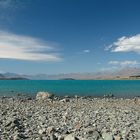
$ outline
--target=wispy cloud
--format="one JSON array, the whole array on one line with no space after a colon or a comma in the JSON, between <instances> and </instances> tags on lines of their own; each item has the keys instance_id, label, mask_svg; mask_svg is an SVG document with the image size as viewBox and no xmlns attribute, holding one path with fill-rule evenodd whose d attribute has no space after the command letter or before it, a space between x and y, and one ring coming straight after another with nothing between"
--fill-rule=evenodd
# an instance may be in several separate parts
<instances>
[{"instance_id":1,"label":"wispy cloud","mask_svg":"<svg viewBox=\"0 0 140 140\"><path fill-rule=\"evenodd\" d=\"M4 27L3 22L10 23L10 25L13 21L13 19L15 19L17 14L18 14L21 9L25 9L23 8L27 6L25 6L25 1L17 0L0 0L0 24L2 27L3 25Z\"/></svg>"},{"instance_id":2,"label":"wispy cloud","mask_svg":"<svg viewBox=\"0 0 140 140\"><path fill-rule=\"evenodd\" d=\"M18 0L0 0L0 8L3 9L14 9L18 8L18 4L22 4L22 1Z\"/></svg>"},{"instance_id":3,"label":"wispy cloud","mask_svg":"<svg viewBox=\"0 0 140 140\"><path fill-rule=\"evenodd\" d=\"M115 42L107 47L105 50L111 50L111 52L135 52L139 54L140 54L140 34L137 34L137 35L130 37L128 37L124 36L120 38Z\"/></svg>"},{"instance_id":4,"label":"wispy cloud","mask_svg":"<svg viewBox=\"0 0 140 140\"><path fill-rule=\"evenodd\" d=\"M10 6L12 2L12 0L1 0L0 3L0 7L2 8L6 8Z\"/></svg>"},{"instance_id":5,"label":"wispy cloud","mask_svg":"<svg viewBox=\"0 0 140 140\"><path fill-rule=\"evenodd\" d=\"M102 68L99 70L104 71L106 71L104 72L109 71L111 72L121 70L122 68L133 67L138 67L140 64L138 61L134 60L135 61L128 60L124 61L120 61L112 60L113 61L109 61L107 67Z\"/></svg>"},{"instance_id":6,"label":"wispy cloud","mask_svg":"<svg viewBox=\"0 0 140 140\"><path fill-rule=\"evenodd\" d=\"M42 40L35 38L27 36L19 35L7 32L1 31L0 32L0 58L7 59L14 59L23 60L40 61L60 61L61 59L58 52L56 52L56 49L52 46L48 45L47 43Z\"/></svg>"},{"instance_id":7,"label":"wispy cloud","mask_svg":"<svg viewBox=\"0 0 140 140\"><path fill-rule=\"evenodd\" d=\"M111 72L118 70L118 67L116 66L113 66L109 67L105 67L100 69L100 71L104 72L111 71L109 72L113 71Z\"/></svg>"},{"instance_id":8,"label":"wispy cloud","mask_svg":"<svg viewBox=\"0 0 140 140\"><path fill-rule=\"evenodd\" d=\"M125 66L135 66L140 64L140 63L135 60L136 61L131 61L127 60L125 61L109 61L108 64L112 65L116 65L124 67Z\"/></svg>"},{"instance_id":9,"label":"wispy cloud","mask_svg":"<svg viewBox=\"0 0 140 140\"><path fill-rule=\"evenodd\" d=\"M81 51L84 53L90 53L90 50L88 49Z\"/></svg>"},{"instance_id":10,"label":"wispy cloud","mask_svg":"<svg viewBox=\"0 0 140 140\"><path fill-rule=\"evenodd\" d=\"M88 49L82 50L76 53L82 55L87 54L91 52L91 50Z\"/></svg>"}]
</instances>

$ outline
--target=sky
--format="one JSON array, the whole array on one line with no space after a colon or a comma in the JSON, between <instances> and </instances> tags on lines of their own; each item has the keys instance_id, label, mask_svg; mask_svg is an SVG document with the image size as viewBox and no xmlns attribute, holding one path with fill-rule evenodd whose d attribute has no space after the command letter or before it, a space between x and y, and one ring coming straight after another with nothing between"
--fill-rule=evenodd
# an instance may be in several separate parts
<instances>
[{"instance_id":1,"label":"sky","mask_svg":"<svg viewBox=\"0 0 140 140\"><path fill-rule=\"evenodd\" d=\"M37 74L41 73L48 74L71 73L97 72L102 71L112 71L127 67L140 67L140 0L0 0L0 72L11 72L23 74Z\"/></svg>"}]
</instances>

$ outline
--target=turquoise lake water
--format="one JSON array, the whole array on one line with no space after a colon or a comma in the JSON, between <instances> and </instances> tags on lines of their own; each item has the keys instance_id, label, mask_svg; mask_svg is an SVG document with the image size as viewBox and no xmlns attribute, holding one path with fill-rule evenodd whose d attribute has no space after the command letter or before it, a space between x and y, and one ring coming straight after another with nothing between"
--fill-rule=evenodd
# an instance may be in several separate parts
<instances>
[{"instance_id":1,"label":"turquoise lake water","mask_svg":"<svg viewBox=\"0 0 140 140\"><path fill-rule=\"evenodd\" d=\"M115 95L117 97L129 97L140 96L140 80L14 80L0 80L0 96L10 96L15 95L18 93L26 94L35 96L38 91L48 91L51 93L58 95L85 95L83 96L91 95L96 97L100 97L104 95L105 94L111 93Z\"/></svg>"}]
</instances>

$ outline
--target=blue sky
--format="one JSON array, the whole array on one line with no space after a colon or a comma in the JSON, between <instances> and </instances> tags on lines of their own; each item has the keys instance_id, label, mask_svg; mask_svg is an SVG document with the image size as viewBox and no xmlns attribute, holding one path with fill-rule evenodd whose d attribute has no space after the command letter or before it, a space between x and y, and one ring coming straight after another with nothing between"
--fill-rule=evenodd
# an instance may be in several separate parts
<instances>
[{"instance_id":1,"label":"blue sky","mask_svg":"<svg viewBox=\"0 0 140 140\"><path fill-rule=\"evenodd\" d=\"M74 73L93 72L111 70L117 70L124 67L139 67L140 61L140 0L18 0L0 0L0 72L12 72L26 74L31 74L44 73L48 74L67 73Z\"/></svg>"}]
</instances>

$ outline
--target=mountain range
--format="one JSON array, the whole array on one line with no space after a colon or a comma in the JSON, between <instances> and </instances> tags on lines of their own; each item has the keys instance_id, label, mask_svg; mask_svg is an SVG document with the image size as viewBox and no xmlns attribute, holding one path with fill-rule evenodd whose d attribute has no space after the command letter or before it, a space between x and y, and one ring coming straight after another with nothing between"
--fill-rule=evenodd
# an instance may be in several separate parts
<instances>
[{"instance_id":1,"label":"mountain range","mask_svg":"<svg viewBox=\"0 0 140 140\"><path fill-rule=\"evenodd\" d=\"M76 79L84 79L82 80L91 79L133 79L131 78L136 79L134 78L139 79L140 77L140 68L136 68L128 67L126 68L125 68L115 71L105 71L90 73L73 73L63 74L65 73L59 74L51 74L53 75L45 74L28 75L17 74L15 73L6 72L8 73L2 73L0 74L0 78L1 80L8 79L18 80L19 79L23 79L40 80L54 80L65 79L69 80Z\"/></svg>"},{"instance_id":2,"label":"mountain range","mask_svg":"<svg viewBox=\"0 0 140 140\"><path fill-rule=\"evenodd\" d=\"M15 73L11 73L7 72L8 73L1 73L0 76L0 80L22 80L29 79L21 75Z\"/></svg>"}]
</instances>

